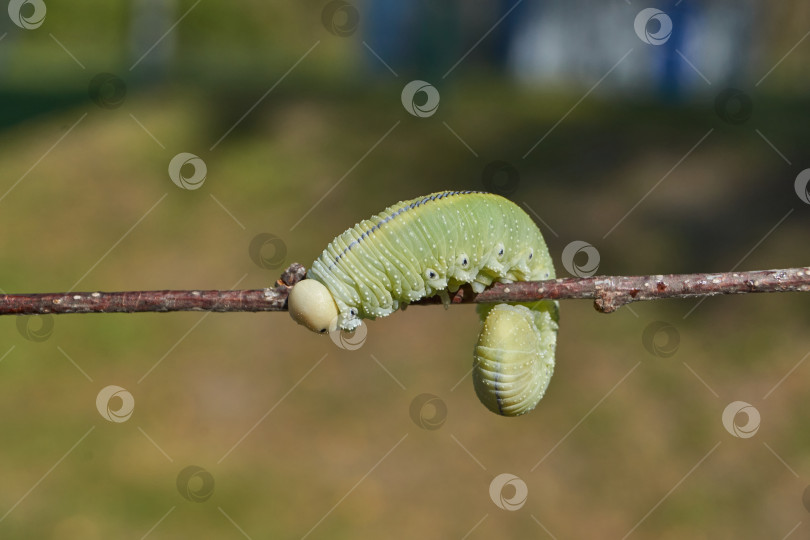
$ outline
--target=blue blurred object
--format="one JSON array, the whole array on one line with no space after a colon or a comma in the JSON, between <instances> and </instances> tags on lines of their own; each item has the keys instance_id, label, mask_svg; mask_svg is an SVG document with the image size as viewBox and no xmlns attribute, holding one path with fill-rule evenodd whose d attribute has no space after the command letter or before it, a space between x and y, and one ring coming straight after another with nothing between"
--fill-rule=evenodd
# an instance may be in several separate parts
<instances>
[{"instance_id":1,"label":"blue blurred object","mask_svg":"<svg viewBox=\"0 0 810 540\"><path fill-rule=\"evenodd\" d=\"M712 90L712 84L728 85L746 78L751 46L751 28L755 14L754 4L747 0L731 5L721 2L700 2L693 0L668 0L656 3L659 16L649 19L641 31L655 36L661 28L661 17L670 23L673 30L658 43L648 41L635 25L635 18L647 8L623 3L596 4L582 0L546 0L531 2L501 0L493 5L466 4L456 1L434 4L423 1L413 3L390 0L372 0L365 6L365 43L398 73L429 80L437 80L465 55L461 70L468 75L478 69L504 71L523 84L591 88L599 81L599 92L635 96L645 94L668 102L679 102ZM387 76L389 70L372 55L368 55L367 64L370 70Z\"/></svg>"},{"instance_id":2,"label":"blue blurred object","mask_svg":"<svg viewBox=\"0 0 810 540\"><path fill-rule=\"evenodd\" d=\"M690 17L691 2L687 0L670 0L663 8L672 22L672 32L667 42L655 49L660 65L657 84L659 94L664 100L676 102L680 101L685 90L687 73L683 70L685 62L678 52L683 50L688 32L688 26L692 21ZM696 6L695 11L699 10Z\"/></svg>"}]
</instances>

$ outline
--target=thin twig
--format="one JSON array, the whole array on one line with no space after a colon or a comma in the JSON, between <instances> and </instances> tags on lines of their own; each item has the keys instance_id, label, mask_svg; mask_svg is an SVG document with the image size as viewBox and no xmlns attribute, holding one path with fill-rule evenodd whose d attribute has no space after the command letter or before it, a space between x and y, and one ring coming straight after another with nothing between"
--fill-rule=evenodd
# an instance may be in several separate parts
<instances>
[{"instance_id":1,"label":"thin twig","mask_svg":"<svg viewBox=\"0 0 810 540\"><path fill-rule=\"evenodd\" d=\"M466 285L450 295L451 303L528 302L543 299L593 299L595 307L600 312L609 313L626 304L637 301L670 298L690 298L729 294L784 292L810 292L810 267L744 272L677 274L641 276L598 276L583 278L567 278L534 282L496 283L478 295ZM197 311L236 312L287 311L286 299L290 288L306 275L306 270L301 264L295 263L286 269L274 288L226 291L218 290L179 290L28 294L0 295L0 314L32 314ZM441 303L440 297L430 297L415 303L425 305Z\"/></svg>"},{"instance_id":2,"label":"thin twig","mask_svg":"<svg viewBox=\"0 0 810 540\"><path fill-rule=\"evenodd\" d=\"M524 302L542 299L594 299L594 309L603 313L610 313L627 304L638 301L671 298L689 298L731 294L781 292L810 292L810 267L742 272L678 274L635 276L597 276L585 278L569 278L532 282L519 282L508 284L495 284L480 294L467 296L466 286L450 299L454 303L467 303ZM429 298L429 303L437 303L439 299Z\"/></svg>"}]
</instances>

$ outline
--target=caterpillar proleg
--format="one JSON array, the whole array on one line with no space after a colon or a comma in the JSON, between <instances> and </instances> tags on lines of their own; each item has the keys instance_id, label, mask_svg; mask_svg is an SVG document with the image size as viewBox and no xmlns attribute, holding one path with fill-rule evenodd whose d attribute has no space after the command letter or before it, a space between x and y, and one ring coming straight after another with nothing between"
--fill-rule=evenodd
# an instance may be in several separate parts
<instances>
[{"instance_id":1,"label":"caterpillar proleg","mask_svg":"<svg viewBox=\"0 0 810 540\"><path fill-rule=\"evenodd\" d=\"M288 300L289 311L295 321L320 334L339 328L350 332L359 326L361 320L387 316L400 307L427 296L440 295L447 302L449 292L455 292L463 284L469 283L475 292L481 292L494 281L506 282L542 280L555 277L552 261L540 231L530 217L511 201L494 194L464 191L445 191L398 203L347 230L331 242L311 267L306 278L294 286ZM531 411L544 394L553 371L558 321L558 302L549 300L520 304L480 305L478 310L484 324L474 352L473 377L476 393L484 405L497 414L515 416Z\"/></svg>"}]
</instances>

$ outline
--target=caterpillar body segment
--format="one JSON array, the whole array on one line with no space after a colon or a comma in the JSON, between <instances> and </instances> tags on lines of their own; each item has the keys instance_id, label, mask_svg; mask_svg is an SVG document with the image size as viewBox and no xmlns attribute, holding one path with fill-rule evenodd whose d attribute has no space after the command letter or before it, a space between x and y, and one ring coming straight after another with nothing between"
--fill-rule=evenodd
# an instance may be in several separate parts
<instances>
[{"instance_id":1,"label":"caterpillar body segment","mask_svg":"<svg viewBox=\"0 0 810 540\"><path fill-rule=\"evenodd\" d=\"M507 416L517 416L533 410L545 393L555 366L556 335L558 327L558 313L556 301L542 301L532 304L505 304L491 305L479 310L483 321L483 327L474 351L473 372L474 388L479 399L490 411Z\"/></svg>"}]
</instances>

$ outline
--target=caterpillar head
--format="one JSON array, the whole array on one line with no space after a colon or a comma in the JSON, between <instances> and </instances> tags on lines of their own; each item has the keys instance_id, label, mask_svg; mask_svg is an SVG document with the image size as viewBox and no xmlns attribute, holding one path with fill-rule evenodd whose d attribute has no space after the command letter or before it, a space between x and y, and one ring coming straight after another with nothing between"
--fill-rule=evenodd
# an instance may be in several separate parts
<instances>
[{"instance_id":1,"label":"caterpillar head","mask_svg":"<svg viewBox=\"0 0 810 540\"><path fill-rule=\"evenodd\" d=\"M315 332L323 334L337 329L338 309L332 295L325 285L314 279L304 279L296 284L289 293L288 300L288 309L293 320Z\"/></svg>"}]
</instances>

